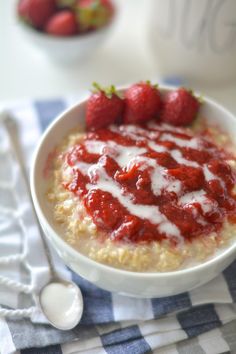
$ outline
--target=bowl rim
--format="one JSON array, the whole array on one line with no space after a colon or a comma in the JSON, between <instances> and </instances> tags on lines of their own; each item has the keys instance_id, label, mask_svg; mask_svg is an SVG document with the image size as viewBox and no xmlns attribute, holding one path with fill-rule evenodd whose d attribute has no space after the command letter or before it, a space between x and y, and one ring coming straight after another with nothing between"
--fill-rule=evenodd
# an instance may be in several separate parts
<instances>
[{"instance_id":1,"label":"bowl rim","mask_svg":"<svg viewBox=\"0 0 236 354\"><path fill-rule=\"evenodd\" d=\"M192 266L192 267L180 269L172 271L162 272L139 272L116 268L96 261L81 253L70 245L61 237L59 235L53 227L48 221L41 208L37 196L35 182L35 169L37 164L37 160L41 149L48 135L60 121L72 111L82 105L86 104L88 98L87 94L86 97L79 100L60 114L53 120L42 134L33 154L33 156L30 171L30 186L32 197L37 214L40 215L40 224L42 219L50 233L61 245L61 247L66 249L71 254L75 257L81 257L86 262L105 271L135 278L142 278L149 279L170 277L181 277L188 274L200 272L217 263L229 257L236 249L236 240L228 247L205 262ZM204 95L204 104L209 104L222 113L230 119L234 120L236 125L236 119L233 113L217 102L215 100ZM161 92L167 92L176 88L176 86L166 85L158 85ZM118 91L123 91L130 85L128 84L116 87ZM198 92L194 93L200 96Z\"/></svg>"}]
</instances>

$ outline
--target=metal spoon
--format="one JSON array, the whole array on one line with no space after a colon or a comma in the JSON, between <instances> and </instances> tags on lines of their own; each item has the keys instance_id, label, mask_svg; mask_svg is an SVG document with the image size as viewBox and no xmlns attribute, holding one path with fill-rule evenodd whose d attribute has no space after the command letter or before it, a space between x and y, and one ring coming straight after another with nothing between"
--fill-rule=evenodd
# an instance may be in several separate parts
<instances>
[{"instance_id":1,"label":"metal spoon","mask_svg":"<svg viewBox=\"0 0 236 354\"><path fill-rule=\"evenodd\" d=\"M44 249L48 262L51 277L49 283L42 288L39 294L39 302L42 311L50 323L55 327L62 330L68 330L73 328L77 325L81 318L83 310L83 300L81 292L78 286L73 281L66 281L60 277L55 268L51 256L50 251L46 242L45 237L37 216L34 206L30 190L26 169L23 157L21 144L20 142L16 120L8 113L4 112L2 115L1 119L8 135L11 148L20 168L25 184L26 188L41 238Z\"/></svg>"}]
</instances>

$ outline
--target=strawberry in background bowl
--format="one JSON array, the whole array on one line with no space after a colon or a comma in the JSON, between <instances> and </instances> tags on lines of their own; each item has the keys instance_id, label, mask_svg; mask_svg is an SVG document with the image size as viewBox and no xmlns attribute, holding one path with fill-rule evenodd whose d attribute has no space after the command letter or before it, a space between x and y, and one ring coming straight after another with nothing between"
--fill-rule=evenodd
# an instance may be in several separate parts
<instances>
[{"instance_id":1,"label":"strawberry in background bowl","mask_svg":"<svg viewBox=\"0 0 236 354\"><path fill-rule=\"evenodd\" d=\"M21 32L36 46L41 49L50 57L54 60L66 63L70 63L87 57L92 54L95 49L100 46L108 34L114 19L115 13L115 9L111 0L19 0L17 7L17 14L19 21Z\"/></svg>"}]
</instances>

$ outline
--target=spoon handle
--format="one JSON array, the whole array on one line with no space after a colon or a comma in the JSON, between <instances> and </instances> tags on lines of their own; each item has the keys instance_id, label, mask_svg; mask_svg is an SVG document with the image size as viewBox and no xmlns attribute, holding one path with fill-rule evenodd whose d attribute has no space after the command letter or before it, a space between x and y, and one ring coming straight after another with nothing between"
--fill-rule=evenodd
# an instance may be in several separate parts
<instances>
[{"instance_id":1,"label":"spoon handle","mask_svg":"<svg viewBox=\"0 0 236 354\"><path fill-rule=\"evenodd\" d=\"M49 248L46 242L45 238L44 233L39 222L38 216L37 216L32 198L28 180L28 177L23 157L22 147L20 141L18 132L18 128L16 120L7 112L3 112L1 119L8 135L11 149L19 166L25 185L26 189L31 205L35 218L39 233L41 237L45 253L48 261L49 267L51 273L51 277L58 278L57 273L53 264Z\"/></svg>"}]
</instances>

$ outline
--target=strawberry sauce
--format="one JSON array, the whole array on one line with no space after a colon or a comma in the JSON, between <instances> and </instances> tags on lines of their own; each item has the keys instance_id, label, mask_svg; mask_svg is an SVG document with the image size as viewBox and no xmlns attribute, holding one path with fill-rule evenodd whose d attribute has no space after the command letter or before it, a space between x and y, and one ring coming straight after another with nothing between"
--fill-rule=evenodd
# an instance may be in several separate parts
<instances>
[{"instance_id":1,"label":"strawberry sauce","mask_svg":"<svg viewBox=\"0 0 236 354\"><path fill-rule=\"evenodd\" d=\"M168 238L175 244L203 235L207 236L212 232L219 232L225 220L232 217L236 210L236 199L232 192L235 182L235 175L231 168L226 162L231 156L201 135L191 135L186 129L178 128L165 124L157 124L152 122L144 125L128 125L114 126L87 133L82 141L73 147L66 153L64 166L66 174L70 176L70 182L63 182L64 187L81 198L87 211L100 231L113 240L135 243L157 241Z\"/></svg>"}]
</instances>

